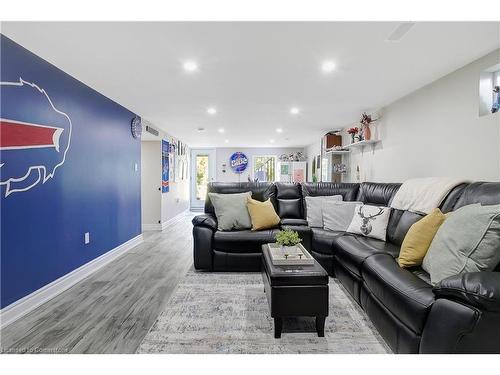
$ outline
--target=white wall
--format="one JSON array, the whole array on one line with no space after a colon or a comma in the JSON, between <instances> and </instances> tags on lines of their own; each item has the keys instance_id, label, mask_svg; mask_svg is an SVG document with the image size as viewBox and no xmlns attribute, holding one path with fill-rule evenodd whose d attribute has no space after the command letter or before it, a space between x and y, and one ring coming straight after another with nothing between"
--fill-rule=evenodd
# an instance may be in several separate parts
<instances>
[{"instance_id":1,"label":"white wall","mask_svg":"<svg viewBox=\"0 0 500 375\"><path fill-rule=\"evenodd\" d=\"M307 170L308 170L307 175L307 182L312 182L312 168L313 160L316 156L321 154L321 140L318 140L318 141L306 147L305 151L307 156L308 167ZM320 168L317 165L316 168ZM318 180L319 178L321 176L318 176Z\"/></svg>"},{"instance_id":2,"label":"white wall","mask_svg":"<svg viewBox=\"0 0 500 375\"><path fill-rule=\"evenodd\" d=\"M420 89L381 110L383 117L376 127L376 136L382 140L373 151L367 147L363 152L357 151L351 152L351 171L354 171L359 164L362 181L400 182L412 177L443 176L462 177L474 180L500 181L500 115L496 114L479 117L479 78L482 71L500 62L500 49ZM353 173L350 180L354 179Z\"/></svg>"},{"instance_id":3,"label":"white wall","mask_svg":"<svg viewBox=\"0 0 500 375\"><path fill-rule=\"evenodd\" d=\"M253 177L253 156L260 155L275 155L278 157L282 154L289 154L295 152L304 152L304 148L216 148L216 174L218 182L237 182L239 181L244 182L248 180L248 176ZM246 170L240 175L234 173L231 169L229 163L229 159L232 154L237 151L242 152L249 158L249 164ZM222 164L226 163L226 173L222 173Z\"/></svg>"},{"instance_id":4,"label":"white wall","mask_svg":"<svg viewBox=\"0 0 500 375\"><path fill-rule=\"evenodd\" d=\"M170 182L170 191L162 194L162 212L161 217L162 223L189 209L190 204L189 199L189 193L190 189L189 180L190 179L177 182Z\"/></svg>"},{"instance_id":5,"label":"white wall","mask_svg":"<svg viewBox=\"0 0 500 375\"><path fill-rule=\"evenodd\" d=\"M161 220L161 206L160 201L161 197L161 193L158 189L161 185L161 141L141 141L141 198L142 224L159 224L159 220Z\"/></svg>"},{"instance_id":6,"label":"white wall","mask_svg":"<svg viewBox=\"0 0 500 375\"><path fill-rule=\"evenodd\" d=\"M142 141L141 162L142 169L141 184L142 189L141 193L142 209L142 224L158 224L159 219L162 223L167 221L186 210L189 209L189 203L190 179L174 182L171 175L169 184L170 188L168 193L162 193L157 189L161 187L161 140L164 139L170 142L174 139L167 133L161 131L156 140L152 140ZM189 164L190 152L188 148L187 152ZM144 124L154 125L144 120ZM154 137L148 135L147 139L154 139ZM188 171L190 170L188 164Z\"/></svg>"}]
</instances>

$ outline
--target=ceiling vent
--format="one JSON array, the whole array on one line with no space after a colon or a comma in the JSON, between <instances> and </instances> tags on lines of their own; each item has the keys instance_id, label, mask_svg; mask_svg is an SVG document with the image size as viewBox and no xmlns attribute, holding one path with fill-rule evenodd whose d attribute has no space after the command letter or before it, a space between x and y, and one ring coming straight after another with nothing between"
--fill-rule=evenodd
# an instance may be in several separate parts
<instances>
[{"instance_id":1,"label":"ceiling vent","mask_svg":"<svg viewBox=\"0 0 500 375\"><path fill-rule=\"evenodd\" d=\"M159 135L159 131L155 129L150 126L146 126L146 131L151 134L155 136L158 136Z\"/></svg>"},{"instance_id":2,"label":"ceiling vent","mask_svg":"<svg viewBox=\"0 0 500 375\"><path fill-rule=\"evenodd\" d=\"M396 42L401 40L409 31L415 24L415 22L401 22L395 29L392 33L388 36L387 41Z\"/></svg>"}]
</instances>

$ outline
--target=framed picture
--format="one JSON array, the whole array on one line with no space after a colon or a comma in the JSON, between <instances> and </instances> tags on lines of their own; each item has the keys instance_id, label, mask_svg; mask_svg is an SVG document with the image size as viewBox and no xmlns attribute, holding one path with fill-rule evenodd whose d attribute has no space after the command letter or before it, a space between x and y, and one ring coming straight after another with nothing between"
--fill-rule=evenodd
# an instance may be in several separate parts
<instances>
[{"instance_id":1,"label":"framed picture","mask_svg":"<svg viewBox=\"0 0 500 375\"><path fill-rule=\"evenodd\" d=\"M162 193L165 193L169 191L169 177L170 149L169 142L162 140Z\"/></svg>"}]
</instances>

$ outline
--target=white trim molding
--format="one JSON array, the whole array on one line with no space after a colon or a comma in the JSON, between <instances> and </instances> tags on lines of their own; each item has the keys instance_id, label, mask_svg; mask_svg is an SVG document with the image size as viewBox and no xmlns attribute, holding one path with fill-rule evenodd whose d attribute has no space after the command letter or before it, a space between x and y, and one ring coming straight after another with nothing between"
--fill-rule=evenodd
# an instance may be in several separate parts
<instances>
[{"instance_id":1,"label":"white trim molding","mask_svg":"<svg viewBox=\"0 0 500 375\"><path fill-rule=\"evenodd\" d=\"M0 312L0 327L5 327L61 293L92 274L101 268L143 242L143 235L141 234L107 252L87 263L59 278L28 295L3 308Z\"/></svg>"},{"instance_id":2,"label":"white trim molding","mask_svg":"<svg viewBox=\"0 0 500 375\"><path fill-rule=\"evenodd\" d=\"M170 219L160 224L142 224L142 231L161 231L174 224L179 221L186 216L190 209L186 209Z\"/></svg>"},{"instance_id":3,"label":"white trim molding","mask_svg":"<svg viewBox=\"0 0 500 375\"><path fill-rule=\"evenodd\" d=\"M166 221L161 224L161 230L163 230L167 228L167 227L176 223L186 216L189 211L189 209L187 209L183 211L170 219Z\"/></svg>"},{"instance_id":4,"label":"white trim molding","mask_svg":"<svg viewBox=\"0 0 500 375\"><path fill-rule=\"evenodd\" d=\"M162 224L142 224L142 231L161 231L162 229Z\"/></svg>"}]
</instances>

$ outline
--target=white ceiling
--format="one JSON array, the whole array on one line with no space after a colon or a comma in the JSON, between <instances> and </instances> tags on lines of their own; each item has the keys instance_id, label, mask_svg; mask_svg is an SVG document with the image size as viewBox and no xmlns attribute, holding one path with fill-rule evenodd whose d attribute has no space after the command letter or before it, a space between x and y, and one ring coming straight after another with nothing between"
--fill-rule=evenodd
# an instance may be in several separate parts
<instances>
[{"instance_id":1,"label":"white ceiling","mask_svg":"<svg viewBox=\"0 0 500 375\"><path fill-rule=\"evenodd\" d=\"M303 146L311 143L328 130L348 125L357 119L362 111L381 107L484 55L500 46L500 23L428 23L417 23L400 42L387 42L386 38L399 24L386 22L239 22L201 23L183 22L69 23L2 23L2 33L90 86L151 121L157 126L194 146ZM181 69L184 59L195 59L199 65L199 72L189 75ZM337 70L328 76L321 72L320 66L324 59L335 60ZM302 112L296 117L289 115L289 108L298 106ZM206 112L208 106L216 106L218 114L210 117ZM275 132L278 126L285 131L280 135ZM221 127L226 131L221 135L216 130ZM204 132L196 131L200 127L206 128Z\"/></svg>"}]
</instances>

